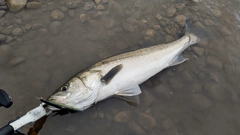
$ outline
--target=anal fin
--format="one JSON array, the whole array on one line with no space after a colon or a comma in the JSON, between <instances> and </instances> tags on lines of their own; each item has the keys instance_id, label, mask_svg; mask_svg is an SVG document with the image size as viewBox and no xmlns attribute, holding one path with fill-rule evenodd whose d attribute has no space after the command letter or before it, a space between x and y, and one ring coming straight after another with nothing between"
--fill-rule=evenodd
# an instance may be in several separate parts
<instances>
[{"instance_id":1,"label":"anal fin","mask_svg":"<svg viewBox=\"0 0 240 135\"><path fill-rule=\"evenodd\" d=\"M188 61L188 58L184 58L182 54L181 54L173 60L170 64L169 66L174 66L182 63L186 61L187 59Z\"/></svg>"}]
</instances>

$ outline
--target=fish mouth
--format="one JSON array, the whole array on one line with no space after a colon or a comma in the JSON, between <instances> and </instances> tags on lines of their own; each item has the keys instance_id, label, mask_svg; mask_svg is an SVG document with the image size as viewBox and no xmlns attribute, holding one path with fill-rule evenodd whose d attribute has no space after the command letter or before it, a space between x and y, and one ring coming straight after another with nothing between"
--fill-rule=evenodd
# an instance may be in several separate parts
<instances>
[{"instance_id":1,"label":"fish mouth","mask_svg":"<svg viewBox=\"0 0 240 135\"><path fill-rule=\"evenodd\" d=\"M39 99L39 100L44 103L50 106L52 106L58 109L63 110L70 111L71 112L75 112L80 111L78 109L71 106L60 103L54 102L56 101L49 100L42 98Z\"/></svg>"}]
</instances>

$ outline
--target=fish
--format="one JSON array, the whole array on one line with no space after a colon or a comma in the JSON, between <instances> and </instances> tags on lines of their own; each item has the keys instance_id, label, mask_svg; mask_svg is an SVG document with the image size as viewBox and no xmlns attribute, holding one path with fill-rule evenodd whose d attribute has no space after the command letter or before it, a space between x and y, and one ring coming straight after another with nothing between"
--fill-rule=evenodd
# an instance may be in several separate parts
<instances>
[{"instance_id":1,"label":"fish","mask_svg":"<svg viewBox=\"0 0 240 135\"><path fill-rule=\"evenodd\" d=\"M182 37L175 41L166 44L162 44L144 48L133 51L128 52L110 57L99 62L91 66L80 72L75 75L50 96L47 100L53 104L58 104L53 106L49 105L49 109L54 110L59 110L58 106L72 110L78 111L82 111L107 98L114 97L121 99L132 105L139 105L139 95L141 92L139 85L147 80L164 69L169 67L178 65L184 62L189 59L183 57L182 53L185 49L194 44L198 43L207 37L205 32L200 28L193 26L193 22L188 18L185 24L184 33Z\"/></svg>"}]
</instances>

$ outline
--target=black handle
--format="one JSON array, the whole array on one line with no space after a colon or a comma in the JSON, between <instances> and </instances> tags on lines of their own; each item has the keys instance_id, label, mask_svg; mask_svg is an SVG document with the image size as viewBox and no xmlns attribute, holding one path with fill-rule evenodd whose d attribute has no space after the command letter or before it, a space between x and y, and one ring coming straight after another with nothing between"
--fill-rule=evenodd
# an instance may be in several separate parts
<instances>
[{"instance_id":1,"label":"black handle","mask_svg":"<svg viewBox=\"0 0 240 135\"><path fill-rule=\"evenodd\" d=\"M0 107L3 106L7 108L8 108L13 104L12 99L4 90L0 89Z\"/></svg>"},{"instance_id":2,"label":"black handle","mask_svg":"<svg viewBox=\"0 0 240 135\"><path fill-rule=\"evenodd\" d=\"M13 135L14 134L14 130L12 126L11 125L7 125L5 126L0 129L0 135Z\"/></svg>"}]
</instances>

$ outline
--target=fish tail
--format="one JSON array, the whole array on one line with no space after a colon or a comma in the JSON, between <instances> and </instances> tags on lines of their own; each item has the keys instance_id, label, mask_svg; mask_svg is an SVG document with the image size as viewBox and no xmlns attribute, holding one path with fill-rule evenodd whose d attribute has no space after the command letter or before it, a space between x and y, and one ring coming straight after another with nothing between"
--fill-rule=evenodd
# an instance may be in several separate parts
<instances>
[{"instance_id":1,"label":"fish tail","mask_svg":"<svg viewBox=\"0 0 240 135\"><path fill-rule=\"evenodd\" d=\"M190 44L193 44L201 42L201 41L206 39L208 38L208 34L203 28L203 27L195 25L194 26L192 20L188 17L185 23L184 30L185 35L189 36L190 38Z\"/></svg>"}]
</instances>

